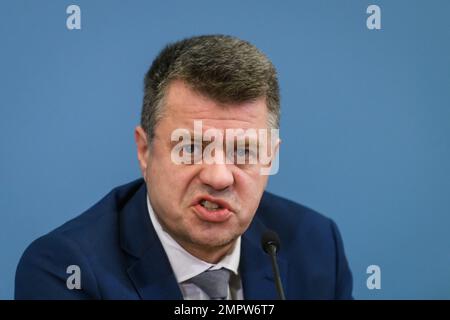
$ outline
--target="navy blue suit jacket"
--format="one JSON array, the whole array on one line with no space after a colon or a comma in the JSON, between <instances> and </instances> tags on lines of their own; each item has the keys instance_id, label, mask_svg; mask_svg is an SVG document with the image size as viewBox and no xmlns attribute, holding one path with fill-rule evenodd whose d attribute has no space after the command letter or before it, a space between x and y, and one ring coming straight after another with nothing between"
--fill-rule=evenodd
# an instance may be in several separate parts
<instances>
[{"instance_id":1,"label":"navy blue suit jacket","mask_svg":"<svg viewBox=\"0 0 450 320\"><path fill-rule=\"evenodd\" d=\"M182 299L182 295L166 255L149 218L146 201L146 184L140 179L116 188L86 212L32 243L23 254L16 271L15 292L16 299ZM344 252L343 244L335 222L303 206L265 192L253 221L242 237L241 248L240 271L245 299L278 299L269 257L261 248L260 241L263 231L268 228L278 232L281 242L278 258L281 276L287 299L352 299L352 278ZM69 265L79 265L81 272L81 289L68 290L66 281L70 274L66 272Z\"/></svg>"}]
</instances>

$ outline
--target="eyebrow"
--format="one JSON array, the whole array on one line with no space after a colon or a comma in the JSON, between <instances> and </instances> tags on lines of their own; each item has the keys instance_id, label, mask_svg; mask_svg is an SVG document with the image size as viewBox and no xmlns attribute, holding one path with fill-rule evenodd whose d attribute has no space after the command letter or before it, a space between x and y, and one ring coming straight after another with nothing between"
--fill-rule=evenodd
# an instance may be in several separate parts
<instances>
[{"instance_id":1,"label":"eyebrow","mask_svg":"<svg viewBox=\"0 0 450 320\"><path fill-rule=\"evenodd\" d=\"M244 138L245 136L245 145L246 147L250 145L252 143L257 146L261 143L260 142L258 138L258 135L256 135L256 140L255 137L250 137L246 135L240 136L233 135L233 139L228 139L224 138L223 141L226 144L232 141L234 146L237 146L237 142L241 137ZM191 137L191 143L196 142L197 140L195 134L194 136L194 131L188 129L189 132ZM202 131L202 144L203 146L208 145L208 144L213 142L213 140L206 140L205 141L204 136ZM171 145L172 143L173 145L178 143L182 140L180 136L180 139L177 141L171 141Z\"/></svg>"}]
</instances>

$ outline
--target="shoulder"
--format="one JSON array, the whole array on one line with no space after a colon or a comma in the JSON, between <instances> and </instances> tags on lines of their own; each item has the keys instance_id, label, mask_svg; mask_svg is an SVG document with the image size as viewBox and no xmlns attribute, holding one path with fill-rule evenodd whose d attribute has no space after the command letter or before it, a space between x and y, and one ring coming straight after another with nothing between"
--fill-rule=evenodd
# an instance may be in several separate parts
<instances>
[{"instance_id":1,"label":"shoulder","mask_svg":"<svg viewBox=\"0 0 450 320\"><path fill-rule=\"evenodd\" d=\"M108 235L117 233L118 223L118 216L120 212L130 199L143 184L143 180L139 179L117 187L113 189L100 200L87 210L78 216L38 239L34 242L34 246L38 247L40 243L45 244L48 239L65 238L82 246L87 245L91 247L103 239L108 238Z\"/></svg>"},{"instance_id":2,"label":"shoulder","mask_svg":"<svg viewBox=\"0 0 450 320\"><path fill-rule=\"evenodd\" d=\"M289 282L302 284L301 286L291 287L291 294L299 298L334 299L352 299L352 277L345 254L343 242L339 230L333 220L314 210L300 204L266 192L262 198L256 217L264 226L277 232L280 238L280 248L279 256L288 261L291 269L296 271L291 274Z\"/></svg>"},{"instance_id":3,"label":"shoulder","mask_svg":"<svg viewBox=\"0 0 450 320\"><path fill-rule=\"evenodd\" d=\"M291 230L294 232L298 233L299 228L305 232L316 232L325 228L328 232L334 221L324 215L306 206L268 192L264 192L257 213L257 217L267 226L273 226L281 229L285 232Z\"/></svg>"},{"instance_id":4,"label":"shoulder","mask_svg":"<svg viewBox=\"0 0 450 320\"><path fill-rule=\"evenodd\" d=\"M67 266L76 265L83 269L85 279L92 279L92 281L84 281L94 287L86 288L85 292L90 292L92 296L96 291L94 276L92 272L92 266L103 260L110 262L111 258L118 249L119 233L119 214L122 208L141 186L144 182L140 179L113 189L103 198L82 214L32 242L23 253L16 270L16 298L33 298L38 291L40 297L46 297L53 298L55 293L64 295L66 291L60 289L67 275ZM38 287L43 289L39 292Z\"/></svg>"},{"instance_id":5,"label":"shoulder","mask_svg":"<svg viewBox=\"0 0 450 320\"><path fill-rule=\"evenodd\" d=\"M318 212L301 204L295 202L267 192L265 192L261 200L255 219L259 220L265 227L274 231L279 235L283 248L282 253L289 255L294 254L299 251L310 254L309 256L317 256L321 258L327 257L331 258L336 251L340 249L341 243L340 235L337 227L333 220Z\"/></svg>"}]
</instances>

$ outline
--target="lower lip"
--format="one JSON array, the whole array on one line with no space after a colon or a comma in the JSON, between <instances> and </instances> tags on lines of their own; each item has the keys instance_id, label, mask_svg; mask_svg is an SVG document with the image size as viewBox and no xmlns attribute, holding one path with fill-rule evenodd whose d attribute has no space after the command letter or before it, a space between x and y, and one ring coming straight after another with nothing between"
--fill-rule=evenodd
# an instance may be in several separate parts
<instances>
[{"instance_id":1,"label":"lower lip","mask_svg":"<svg viewBox=\"0 0 450 320\"><path fill-rule=\"evenodd\" d=\"M202 220L209 222L213 222L217 223L226 221L227 220L231 217L231 213L228 209L224 208L216 210L209 210L199 204L198 204L194 206L194 210L198 217Z\"/></svg>"}]
</instances>

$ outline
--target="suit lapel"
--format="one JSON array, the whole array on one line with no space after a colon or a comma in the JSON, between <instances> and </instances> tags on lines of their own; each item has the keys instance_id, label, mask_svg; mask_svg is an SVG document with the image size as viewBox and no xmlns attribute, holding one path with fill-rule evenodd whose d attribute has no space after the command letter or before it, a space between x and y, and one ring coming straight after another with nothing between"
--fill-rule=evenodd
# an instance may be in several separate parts
<instances>
[{"instance_id":1,"label":"suit lapel","mask_svg":"<svg viewBox=\"0 0 450 320\"><path fill-rule=\"evenodd\" d=\"M171 300L178 299L183 299L182 295L175 277L173 273L169 262L167 258L162 259L160 253L156 253L156 250L148 250L143 257L142 257L128 269L128 274L141 298L147 300L163 300L167 299Z\"/></svg>"},{"instance_id":2,"label":"suit lapel","mask_svg":"<svg viewBox=\"0 0 450 320\"><path fill-rule=\"evenodd\" d=\"M128 267L127 272L137 291L141 299L183 299L182 295L168 259L151 222L148 212L146 198L148 193L144 182L138 190L126 204L120 214L120 240L121 246L126 252L132 256L128 261Z\"/></svg>"},{"instance_id":3,"label":"suit lapel","mask_svg":"<svg viewBox=\"0 0 450 320\"><path fill-rule=\"evenodd\" d=\"M260 243L261 236L266 228L257 218L257 213L254 219L247 231L244 234L242 238L240 270L243 287L244 299L248 299L253 300L257 299L266 300L278 299L278 295L276 290L270 257L263 250ZM287 262L278 256L278 262L283 285L287 295Z\"/></svg>"}]
</instances>

